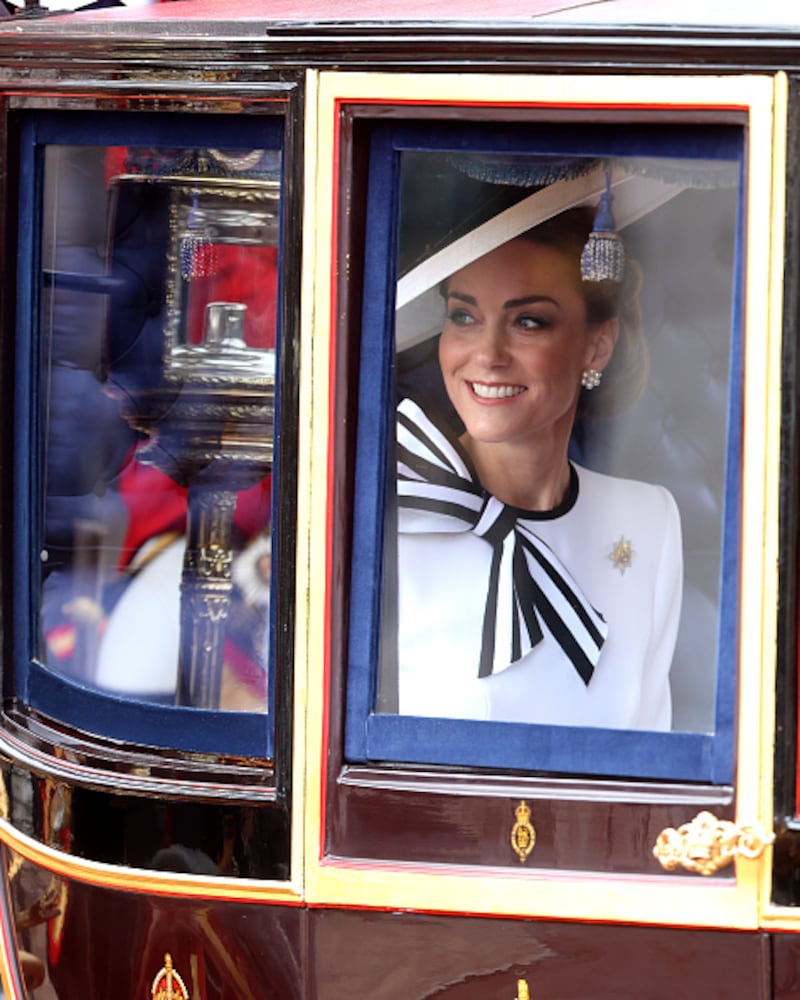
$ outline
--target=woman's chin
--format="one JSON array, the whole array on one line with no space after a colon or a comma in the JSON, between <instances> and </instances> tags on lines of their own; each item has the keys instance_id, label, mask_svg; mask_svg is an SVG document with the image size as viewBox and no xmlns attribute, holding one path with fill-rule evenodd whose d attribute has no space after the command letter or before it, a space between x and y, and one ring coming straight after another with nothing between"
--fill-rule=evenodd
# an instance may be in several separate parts
<instances>
[{"instance_id":1,"label":"woman's chin","mask_svg":"<svg viewBox=\"0 0 800 1000\"><path fill-rule=\"evenodd\" d=\"M480 444L503 444L510 443L518 439L519 435L518 429L498 425L498 422L485 420L481 421L465 421L467 439Z\"/></svg>"}]
</instances>

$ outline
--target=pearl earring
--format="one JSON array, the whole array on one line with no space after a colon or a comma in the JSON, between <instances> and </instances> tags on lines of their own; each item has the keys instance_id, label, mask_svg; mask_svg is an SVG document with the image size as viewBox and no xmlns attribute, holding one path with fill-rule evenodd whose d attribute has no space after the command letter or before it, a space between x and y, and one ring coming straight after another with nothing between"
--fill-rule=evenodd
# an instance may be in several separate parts
<instances>
[{"instance_id":1,"label":"pearl earring","mask_svg":"<svg viewBox=\"0 0 800 1000\"><path fill-rule=\"evenodd\" d=\"M595 388L600 384L602 377L602 372L589 367L582 373L581 383L582 387L588 390L591 390Z\"/></svg>"}]
</instances>

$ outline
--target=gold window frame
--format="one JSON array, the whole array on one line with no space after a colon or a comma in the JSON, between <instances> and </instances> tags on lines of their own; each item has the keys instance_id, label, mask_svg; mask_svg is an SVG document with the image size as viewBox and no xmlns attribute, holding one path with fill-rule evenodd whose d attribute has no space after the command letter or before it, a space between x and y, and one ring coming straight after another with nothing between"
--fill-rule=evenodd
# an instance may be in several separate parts
<instances>
[{"instance_id":1,"label":"gold window frame","mask_svg":"<svg viewBox=\"0 0 800 1000\"><path fill-rule=\"evenodd\" d=\"M779 76L532 76L310 72L307 79L309 114L306 139L306 214L304 222L304 288L301 363L301 412L306 416L300 442L298 593L306 598L298 611L297 654L307 712L305 845L307 898L312 904L349 905L593 920L635 921L698 926L758 927L761 895L769 880L771 857L768 846L758 858L736 857L734 879L724 882L682 872L665 879L520 869L472 870L457 865L366 862L326 854L326 813L336 776L328 772L328 734L343 710L341 689L331 687L332 631L346 627L337 618L333 556L334 500L338 471L331 468L337 386L336 321L343 304L337 299L335 276L347 263L336 259L336 226L348 209L346 187L338 169L345 106L369 104L377 117L383 108L418 106L544 106L574 109L612 108L638 121L649 112L732 111L746 114L748 138L745 168L744 402L739 663L736 824L771 829L772 714L777 593L782 235L786 81Z\"/></svg>"}]
</instances>

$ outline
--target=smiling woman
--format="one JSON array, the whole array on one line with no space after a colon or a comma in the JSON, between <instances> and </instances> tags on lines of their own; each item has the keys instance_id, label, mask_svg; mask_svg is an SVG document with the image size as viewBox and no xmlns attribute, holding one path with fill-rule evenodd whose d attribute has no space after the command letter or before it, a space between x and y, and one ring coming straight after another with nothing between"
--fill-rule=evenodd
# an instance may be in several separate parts
<instances>
[{"instance_id":1,"label":"smiling woman","mask_svg":"<svg viewBox=\"0 0 800 1000\"><path fill-rule=\"evenodd\" d=\"M589 324L586 303L576 276L574 262L564 252L535 241L535 237L510 241L455 274L447 283L447 315L440 340L439 357L447 393L466 428L465 443L484 487L506 503L537 510L552 508L564 497L569 479L566 455L584 371L602 372L611 357L617 334L617 317Z\"/></svg>"},{"instance_id":2,"label":"smiling woman","mask_svg":"<svg viewBox=\"0 0 800 1000\"><path fill-rule=\"evenodd\" d=\"M590 471L567 459L570 439L581 400L588 406L620 346L616 377L639 386L646 356L639 327L625 318L637 315L635 264L598 276L580 265L582 250L591 243L593 211L576 209L503 244L456 271L443 283L447 309L439 344L439 363L446 393L462 429L454 431L411 398L400 403L398 444L397 677L400 713L408 715L651 730L671 728L670 670L680 615L683 573L680 524L676 504L665 488Z\"/></svg>"}]
</instances>

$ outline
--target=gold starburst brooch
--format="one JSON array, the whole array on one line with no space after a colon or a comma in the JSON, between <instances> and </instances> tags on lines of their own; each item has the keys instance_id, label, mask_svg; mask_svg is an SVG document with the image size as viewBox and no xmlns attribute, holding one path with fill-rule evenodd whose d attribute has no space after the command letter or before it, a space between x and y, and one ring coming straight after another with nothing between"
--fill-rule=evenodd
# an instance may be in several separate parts
<instances>
[{"instance_id":1,"label":"gold starburst brooch","mask_svg":"<svg viewBox=\"0 0 800 1000\"><path fill-rule=\"evenodd\" d=\"M632 542L621 535L619 539L613 546L611 551L608 556L614 567L620 571L621 575L624 575L625 571L631 567L635 551L632 546Z\"/></svg>"}]
</instances>

